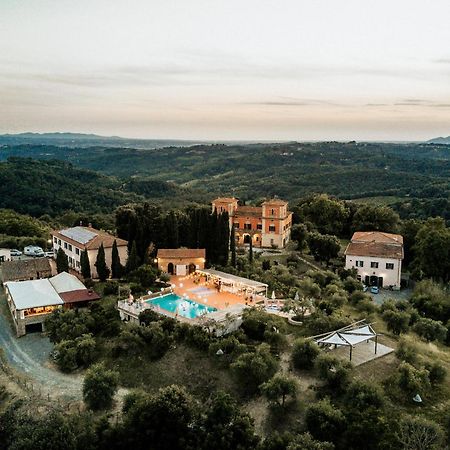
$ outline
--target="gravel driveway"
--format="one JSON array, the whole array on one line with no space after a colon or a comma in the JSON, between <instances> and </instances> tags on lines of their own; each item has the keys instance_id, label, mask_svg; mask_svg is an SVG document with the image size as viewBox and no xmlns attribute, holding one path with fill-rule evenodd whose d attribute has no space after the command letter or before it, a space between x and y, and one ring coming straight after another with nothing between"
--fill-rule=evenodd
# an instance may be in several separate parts
<instances>
[{"instance_id":1,"label":"gravel driveway","mask_svg":"<svg viewBox=\"0 0 450 450\"><path fill-rule=\"evenodd\" d=\"M67 375L60 372L52 367L49 358L49 354L54 345L42 333L31 333L19 338L16 337L12 329L11 323L5 318L5 296L1 292L0 297L1 306L0 311L0 346L3 350L9 364L18 371L26 374L32 383L35 390L40 391L44 396L59 397L69 400L80 400L82 397L82 386L83 378L78 375Z\"/></svg>"}]
</instances>

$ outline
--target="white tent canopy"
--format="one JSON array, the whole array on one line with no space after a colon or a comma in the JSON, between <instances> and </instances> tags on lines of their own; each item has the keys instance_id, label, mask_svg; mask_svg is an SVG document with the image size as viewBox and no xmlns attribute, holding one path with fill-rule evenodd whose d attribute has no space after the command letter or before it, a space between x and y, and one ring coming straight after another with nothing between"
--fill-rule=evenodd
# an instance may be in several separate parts
<instances>
[{"instance_id":1,"label":"white tent canopy","mask_svg":"<svg viewBox=\"0 0 450 450\"><path fill-rule=\"evenodd\" d=\"M348 346L350 349L350 361L352 356L352 350L353 346L371 339L375 339L375 354L377 350L377 334L370 324L363 324L355 327L356 324L352 324L339 330L323 335L316 337L315 340L319 345L334 345L335 347L342 346Z\"/></svg>"}]
</instances>

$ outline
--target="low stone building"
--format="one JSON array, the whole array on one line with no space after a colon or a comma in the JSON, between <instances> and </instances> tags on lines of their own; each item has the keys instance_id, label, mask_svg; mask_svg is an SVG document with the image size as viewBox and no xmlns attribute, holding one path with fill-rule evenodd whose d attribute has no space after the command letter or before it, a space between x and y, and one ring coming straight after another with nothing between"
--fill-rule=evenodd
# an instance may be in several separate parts
<instances>
[{"instance_id":1,"label":"low stone building","mask_svg":"<svg viewBox=\"0 0 450 450\"><path fill-rule=\"evenodd\" d=\"M55 309L62 308L71 308L75 307L86 306L91 302L100 299L99 295L93 291L86 288L81 281L73 275L63 272L51 278L39 279L23 281L9 281L4 284L6 292L7 302L16 328L17 336L23 336L29 331L45 331L45 320Z\"/></svg>"},{"instance_id":2,"label":"low stone building","mask_svg":"<svg viewBox=\"0 0 450 450\"><path fill-rule=\"evenodd\" d=\"M52 270L50 262L47 258L35 258L33 259L19 260L9 261L5 261L1 266L2 282L4 283L10 281L18 281L33 280L50 277L52 274Z\"/></svg>"},{"instance_id":3,"label":"low stone building","mask_svg":"<svg viewBox=\"0 0 450 450\"><path fill-rule=\"evenodd\" d=\"M206 254L205 249L195 249L182 248L178 249L158 249L156 261L160 270L169 274L183 276L194 272L198 269L204 269L205 265L205 256Z\"/></svg>"}]
</instances>

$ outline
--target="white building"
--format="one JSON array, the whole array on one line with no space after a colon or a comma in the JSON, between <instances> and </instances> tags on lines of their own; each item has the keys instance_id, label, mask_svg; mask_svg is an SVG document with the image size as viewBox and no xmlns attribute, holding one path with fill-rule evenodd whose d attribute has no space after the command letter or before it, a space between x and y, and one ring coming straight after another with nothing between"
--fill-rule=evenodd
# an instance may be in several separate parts
<instances>
[{"instance_id":1,"label":"white building","mask_svg":"<svg viewBox=\"0 0 450 450\"><path fill-rule=\"evenodd\" d=\"M355 232L345 251L346 261L345 268L350 269L355 268L358 273L358 279L368 286L386 287L391 286L395 289L400 289L402 260L404 256L403 245L403 237L400 235L374 231L370 232Z\"/></svg>"},{"instance_id":2,"label":"white building","mask_svg":"<svg viewBox=\"0 0 450 450\"><path fill-rule=\"evenodd\" d=\"M113 242L116 241L119 255L122 265L125 265L127 258L127 241L118 238L106 232L95 229L91 227L78 226L70 228L52 232L53 248L56 256L58 249L61 247L68 257L69 267L81 273L81 253L87 248L92 277L96 279L97 275L95 264L99 247L103 244L105 251L105 258L107 266L111 269L112 251Z\"/></svg>"}]
</instances>

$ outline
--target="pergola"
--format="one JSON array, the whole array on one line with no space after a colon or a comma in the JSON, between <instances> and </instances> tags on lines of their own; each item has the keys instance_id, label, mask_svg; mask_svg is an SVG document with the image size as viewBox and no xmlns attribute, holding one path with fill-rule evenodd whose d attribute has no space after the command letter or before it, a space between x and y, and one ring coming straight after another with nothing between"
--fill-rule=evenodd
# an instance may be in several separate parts
<instances>
[{"instance_id":1,"label":"pergola","mask_svg":"<svg viewBox=\"0 0 450 450\"><path fill-rule=\"evenodd\" d=\"M249 279L223 272L212 269L197 269L196 273L197 272L206 276L207 280L216 280L220 281L223 286L227 286L231 288L231 292L244 291L258 295L263 295L267 298L267 293L268 285L264 283Z\"/></svg>"},{"instance_id":2,"label":"pergola","mask_svg":"<svg viewBox=\"0 0 450 450\"><path fill-rule=\"evenodd\" d=\"M354 346L360 343L374 339L375 341L375 347L374 351L377 355L378 335L370 324L360 324L356 323L324 335L317 336L313 339L320 345L328 345L336 347L343 346L349 347L350 353L350 362L352 359L352 351Z\"/></svg>"}]
</instances>

